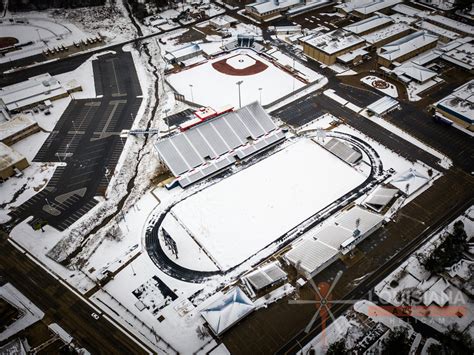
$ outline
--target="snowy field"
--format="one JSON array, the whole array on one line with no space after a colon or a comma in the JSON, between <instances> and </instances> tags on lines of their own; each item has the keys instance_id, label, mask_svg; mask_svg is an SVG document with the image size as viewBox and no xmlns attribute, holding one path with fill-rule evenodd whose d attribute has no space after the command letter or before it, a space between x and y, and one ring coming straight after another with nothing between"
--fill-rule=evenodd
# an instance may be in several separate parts
<instances>
[{"instance_id":1,"label":"snowy field","mask_svg":"<svg viewBox=\"0 0 474 355\"><path fill-rule=\"evenodd\" d=\"M243 81L240 88L242 106L261 99L262 106L268 104L292 92L306 85L288 73L277 67L267 60L250 50L237 50L224 56L216 58L205 63L169 76L167 80L179 93L184 95L187 100L216 108L229 104L235 107L239 107L239 91L236 83L241 80ZM258 74L240 76L225 74L214 69L212 64L227 58L234 58L237 54L250 59L243 62L233 60L228 64L240 65L238 69L245 69L242 64L252 65L255 60L269 66ZM314 72L305 71L305 75L312 80L322 77Z\"/></svg>"},{"instance_id":2,"label":"snowy field","mask_svg":"<svg viewBox=\"0 0 474 355\"><path fill-rule=\"evenodd\" d=\"M9 18L0 21L0 29L1 37L12 37L17 39L19 45L33 42L28 45L23 46L20 50L10 52L0 58L0 63L25 57L41 53L45 48L53 48L59 45L69 46L74 42L78 42L89 37L89 34L81 30L73 24L54 20L48 13L38 12L30 12L26 18L13 16Z\"/></svg>"},{"instance_id":3,"label":"snowy field","mask_svg":"<svg viewBox=\"0 0 474 355\"><path fill-rule=\"evenodd\" d=\"M322 209L364 181L365 177L309 139L303 139L262 161L178 203L172 210L173 215L180 221L222 269L226 270L239 264L318 211Z\"/></svg>"}]
</instances>

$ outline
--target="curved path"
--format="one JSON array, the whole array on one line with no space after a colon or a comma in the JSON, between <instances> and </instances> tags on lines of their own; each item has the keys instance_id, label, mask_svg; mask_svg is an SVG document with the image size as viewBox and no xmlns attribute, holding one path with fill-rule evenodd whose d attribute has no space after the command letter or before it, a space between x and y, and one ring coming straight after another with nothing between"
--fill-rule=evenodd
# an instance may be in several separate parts
<instances>
[{"instance_id":1,"label":"curved path","mask_svg":"<svg viewBox=\"0 0 474 355\"><path fill-rule=\"evenodd\" d=\"M282 246L289 244L298 236L310 229L341 209L345 206L370 190L381 180L386 178L386 174L384 174L382 163L378 154L372 147L361 139L352 135L340 132L326 132L326 137L331 137L345 140L365 153L369 158L371 166L371 171L368 177L363 183L359 185L330 205L328 210L323 213L319 211L290 231L286 233L275 241L270 246L277 242ZM186 268L178 264L169 258L163 249L159 239L159 231L162 223L167 214L181 200L171 204L159 215L157 219L152 221L153 225L148 227L145 233L145 243L146 249L151 259L160 270L172 277L186 282L201 283L215 276L227 274L239 266L238 265L224 272L220 271L199 271ZM313 138L318 130L308 130L301 133L304 137ZM293 232L299 230L298 234Z\"/></svg>"}]
</instances>

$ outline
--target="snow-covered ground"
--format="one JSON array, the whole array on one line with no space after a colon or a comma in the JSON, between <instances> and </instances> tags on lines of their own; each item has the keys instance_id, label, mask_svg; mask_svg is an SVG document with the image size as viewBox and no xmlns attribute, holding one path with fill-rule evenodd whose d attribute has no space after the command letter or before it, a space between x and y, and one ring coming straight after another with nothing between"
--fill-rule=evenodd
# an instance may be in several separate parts
<instances>
[{"instance_id":1,"label":"snow-covered ground","mask_svg":"<svg viewBox=\"0 0 474 355\"><path fill-rule=\"evenodd\" d=\"M261 100L262 105L268 104L306 85L288 73L277 67L267 59L250 50L241 49L211 60L204 64L199 65L168 76L167 80L178 92L184 95L187 100L216 108L229 104L235 107L239 107L239 90L237 82L242 81L240 87L241 103L242 107L252 102ZM268 66L265 70L257 74L240 76L225 74L214 69L212 64L216 62L234 57L235 56L247 56ZM323 76L305 69L305 74L313 81ZM278 60L283 60L285 56L281 53ZM285 62L293 62L288 57Z\"/></svg>"},{"instance_id":2,"label":"snow-covered ground","mask_svg":"<svg viewBox=\"0 0 474 355\"><path fill-rule=\"evenodd\" d=\"M26 17L24 13L3 18L0 22L0 32L3 37L12 37L18 39L18 45L24 44L21 49L9 52L0 57L0 63L42 53L46 48L53 48L60 45L69 46L73 45L73 42L78 42L97 35L97 33L92 34L81 30L73 24L66 22L60 21L47 12L28 12Z\"/></svg>"},{"instance_id":3,"label":"snow-covered ground","mask_svg":"<svg viewBox=\"0 0 474 355\"><path fill-rule=\"evenodd\" d=\"M360 79L360 81L371 87L372 87L386 95L396 98L398 97L398 92L396 87L392 84L380 78L373 76L367 76ZM387 86L383 88L375 86L374 82L378 82L382 83Z\"/></svg>"},{"instance_id":4,"label":"snow-covered ground","mask_svg":"<svg viewBox=\"0 0 474 355\"><path fill-rule=\"evenodd\" d=\"M303 139L255 164L221 181L184 200L173 207L171 212L200 245L207 251L222 270L226 270L242 262L278 238L364 181L365 177L349 166L309 139ZM186 247L178 244L178 251Z\"/></svg>"},{"instance_id":5,"label":"snow-covered ground","mask_svg":"<svg viewBox=\"0 0 474 355\"><path fill-rule=\"evenodd\" d=\"M20 177L13 177L0 184L0 204L2 207L0 210L0 223L6 222L11 219L8 215L14 208L19 206L27 200L32 197L44 188L54 173L55 169L60 164L52 163L41 163L33 162L28 168L23 171L23 175ZM13 202L12 199L16 192L18 195L17 197Z\"/></svg>"}]
</instances>

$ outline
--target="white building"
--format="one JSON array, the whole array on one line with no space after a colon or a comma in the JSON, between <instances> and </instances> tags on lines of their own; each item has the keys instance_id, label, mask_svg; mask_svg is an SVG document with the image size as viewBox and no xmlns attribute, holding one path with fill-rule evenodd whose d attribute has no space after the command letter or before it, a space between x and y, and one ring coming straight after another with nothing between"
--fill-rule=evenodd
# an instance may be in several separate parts
<instances>
[{"instance_id":1,"label":"white building","mask_svg":"<svg viewBox=\"0 0 474 355\"><path fill-rule=\"evenodd\" d=\"M311 278L335 261L339 256L347 253L351 250L359 243L379 228L383 222L383 217L360 207L356 206L339 214L332 223L324 226L320 229L308 232L300 241L295 244L291 250L284 255L284 258L300 272Z\"/></svg>"},{"instance_id":2,"label":"white building","mask_svg":"<svg viewBox=\"0 0 474 355\"><path fill-rule=\"evenodd\" d=\"M350 13L355 15L361 17L365 18L370 16L376 12L382 12L387 10L394 5L398 4L403 2L403 0L350 0L342 3L342 4L335 6L340 12L345 13Z\"/></svg>"},{"instance_id":3,"label":"white building","mask_svg":"<svg viewBox=\"0 0 474 355\"><path fill-rule=\"evenodd\" d=\"M210 328L215 335L220 335L246 316L256 308L253 303L245 293L238 287L236 287L227 293L221 295L211 303L206 305L201 311L201 314L208 324Z\"/></svg>"},{"instance_id":4,"label":"white building","mask_svg":"<svg viewBox=\"0 0 474 355\"><path fill-rule=\"evenodd\" d=\"M50 100L54 100L65 97L71 92L81 90L81 87L77 84L67 89L55 78L46 73L33 77L32 77L25 81L19 83L4 87L0 89L0 106L4 106L10 113L17 112L42 104L46 101Z\"/></svg>"}]
</instances>

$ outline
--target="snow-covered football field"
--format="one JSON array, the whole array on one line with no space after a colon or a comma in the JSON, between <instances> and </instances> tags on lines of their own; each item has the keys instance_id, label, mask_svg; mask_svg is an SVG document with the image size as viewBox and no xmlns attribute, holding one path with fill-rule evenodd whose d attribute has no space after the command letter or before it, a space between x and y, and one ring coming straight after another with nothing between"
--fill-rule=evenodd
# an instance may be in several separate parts
<instances>
[{"instance_id":1,"label":"snow-covered football field","mask_svg":"<svg viewBox=\"0 0 474 355\"><path fill-rule=\"evenodd\" d=\"M180 202L172 208L171 212L185 229L222 269L226 270L244 261L317 212L321 210L366 180L364 176L309 139L301 139L282 150L259 162L223 180ZM178 243L178 251L187 245ZM169 215L165 218L174 218Z\"/></svg>"}]
</instances>

